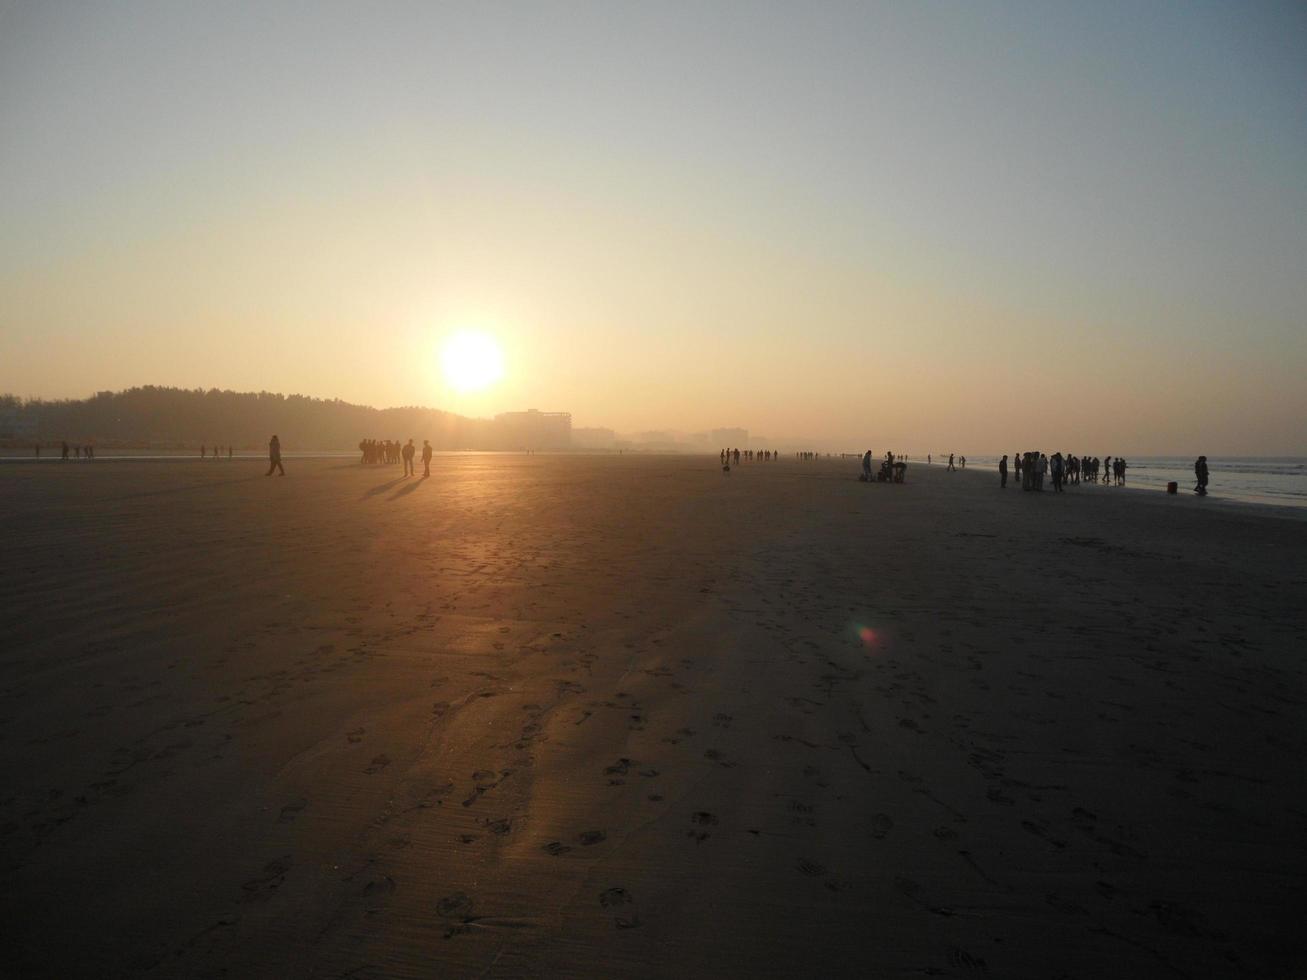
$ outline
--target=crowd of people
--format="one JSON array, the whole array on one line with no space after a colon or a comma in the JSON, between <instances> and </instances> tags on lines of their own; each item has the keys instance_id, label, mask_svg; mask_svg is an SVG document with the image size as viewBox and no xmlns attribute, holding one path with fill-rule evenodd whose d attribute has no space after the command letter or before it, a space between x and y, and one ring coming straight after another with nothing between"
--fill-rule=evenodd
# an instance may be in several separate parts
<instances>
[{"instance_id":1,"label":"crowd of people","mask_svg":"<svg viewBox=\"0 0 1307 980\"><path fill-rule=\"evenodd\" d=\"M364 439L358 444L362 455L361 463L372 465L400 464L402 445L399 441L368 439Z\"/></svg>"},{"instance_id":2,"label":"crowd of people","mask_svg":"<svg viewBox=\"0 0 1307 980\"><path fill-rule=\"evenodd\" d=\"M1103 461L1096 457L1080 456L1055 452L1052 457L1037 451L1013 454L1014 475L1025 491L1042 491L1047 478L1055 491L1060 493L1065 486L1099 482L1102 471L1101 483L1125 486L1127 462L1123 457L1106 457ZM1008 458L1005 454L999 461L1000 487L1007 487Z\"/></svg>"},{"instance_id":3,"label":"crowd of people","mask_svg":"<svg viewBox=\"0 0 1307 980\"><path fill-rule=\"evenodd\" d=\"M724 467L731 464L739 465L742 460L746 462L753 461L774 461L779 459L779 453L768 450L757 451L753 450L742 450L738 448L724 448L719 453L719 460Z\"/></svg>"},{"instance_id":4,"label":"crowd of people","mask_svg":"<svg viewBox=\"0 0 1307 980\"><path fill-rule=\"evenodd\" d=\"M415 475L415 458L419 452L411 437L407 443L402 444L396 440L386 440L364 439L359 444L363 464L403 465L405 476ZM421 450L421 458L424 464L424 476L430 476L430 464L433 454L433 449L428 439L424 440Z\"/></svg>"},{"instance_id":5,"label":"crowd of people","mask_svg":"<svg viewBox=\"0 0 1307 980\"><path fill-rule=\"evenodd\" d=\"M66 440L61 442L61 460L67 461L71 458L92 460L96 457L93 444L80 444L70 445ZM35 454L39 459L41 451L41 447L38 443L35 448Z\"/></svg>"}]
</instances>

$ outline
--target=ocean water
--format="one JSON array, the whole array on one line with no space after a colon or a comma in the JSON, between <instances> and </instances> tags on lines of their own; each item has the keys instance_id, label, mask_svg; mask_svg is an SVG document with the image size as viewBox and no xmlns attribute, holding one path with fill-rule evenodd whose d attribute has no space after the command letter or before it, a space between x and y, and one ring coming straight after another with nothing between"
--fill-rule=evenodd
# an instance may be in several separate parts
<instances>
[{"instance_id":1,"label":"ocean water","mask_svg":"<svg viewBox=\"0 0 1307 980\"><path fill-rule=\"evenodd\" d=\"M1209 497L1288 506L1307 507L1307 457L1209 457ZM1196 457L1162 456L1127 457L1126 486L1165 492L1167 482L1176 482L1180 494L1192 493L1196 482L1193 468ZM998 457L990 455L968 456L968 469L980 467L996 470ZM1084 490L1096 489L1084 484ZM935 461L938 466L941 458L936 456ZM946 466L946 453L942 458Z\"/></svg>"}]
</instances>

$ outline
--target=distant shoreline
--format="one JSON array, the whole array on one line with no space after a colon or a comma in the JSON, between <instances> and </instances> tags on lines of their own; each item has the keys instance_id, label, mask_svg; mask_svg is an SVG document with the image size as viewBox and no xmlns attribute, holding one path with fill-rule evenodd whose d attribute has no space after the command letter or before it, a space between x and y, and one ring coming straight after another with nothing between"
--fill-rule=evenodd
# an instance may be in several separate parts
<instances>
[{"instance_id":1,"label":"distant shoreline","mask_svg":"<svg viewBox=\"0 0 1307 980\"><path fill-rule=\"evenodd\" d=\"M236 451L230 459L223 453L216 461L211 454L202 460L194 449L134 452L124 449L104 450L93 460L71 458L65 463L58 455L45 452L38 459L29 453L19 456L17 450L0 448L0 464L32 464L80 466L110 463L189 463L207 465L248 461L266 462L266 450L247 449ZM1203 504L1218 513L1232 509L1284 519L1307 520L1307 496L1277 496L1223 487L1218 482L1209 492ZM713 453L627 449L623 450L581 449L557 450L492 450L436 450L436 458L474 455L497 456L571 456L582 457L627 455L664 458L681 457L697 460L716 460ZM1166 484L1155 480L1143 482L1136 476L1134 482L1121 487L1101 485L1069 485L1065 493L1070 496L1126 491L1151 497L1166 496ZM359 454L356 450L305 450L282 452L287 461L328 459L357 462ZM996 480L993 462L986 460L969 460L970 465L957 475L984 481ZM807 466L812 464L793 460L792 454L783 454L778 462L760 462L740 464L745 467L783 465ZM909 468L909 483L913 470L928 466L942 471L947 464L937 460L931 465L915 458ZM1193 498L1192 488L1180 480L1178 498ZM850 454L842 459L854 473L855 458ZM823 454L822 462L841 462L840 454L832 453L828 461ZM382 473L390 468L385 464L367 464ZM1296 461L1301 457L1279 457L1274 459ZM1019 484L1008 489L1020 494ZM1266 460L1272 457L1245 457Z\"/></svg>"}]
</instances>

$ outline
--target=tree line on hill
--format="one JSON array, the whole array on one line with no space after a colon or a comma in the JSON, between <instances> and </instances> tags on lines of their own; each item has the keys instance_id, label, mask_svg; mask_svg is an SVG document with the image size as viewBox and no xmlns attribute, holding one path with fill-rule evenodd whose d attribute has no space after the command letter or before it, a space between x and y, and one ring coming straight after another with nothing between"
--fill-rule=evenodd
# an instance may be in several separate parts
<instances>
[{"instance_id":1,"label":"tree line on hill","mask_svg":"<svg viewBox=\"0 0 1307 980\"><path fill-rule=\"evenodd\" d=\"M60 400L24 400L11 395L0 395L0 439L12 446L57 442L92 443L101 448L187 448L218 444L246 449L265 447L272 433L278 434L285 450L344 450L357 448L361 438L430 440L437 449L507 449L501 429L491 420L469 418L448 412L420 407L378 409L337 400L266 392L242 392L145 386L118 392L101 391L86 399Z\"/></svg>"}]
</instances>

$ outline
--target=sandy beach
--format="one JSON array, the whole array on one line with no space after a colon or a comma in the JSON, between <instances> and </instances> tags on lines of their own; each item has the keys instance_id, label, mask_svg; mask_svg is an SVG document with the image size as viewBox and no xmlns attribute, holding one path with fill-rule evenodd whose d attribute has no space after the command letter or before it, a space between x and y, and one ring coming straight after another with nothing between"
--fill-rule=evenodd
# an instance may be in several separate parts
<instances>
[{"instance_id":1,"label":"sandy beach","mask_svg":"<svg viewBox=\"0 0 1307 980\"><path fill-rule=\"evenodd\" d=\"M0 582L0 878L8 976L309 977L587 976L1300 977L1307 968L1303 884L1307 879L1307 667L1307 522L1270 511L1098 486L1040 495L999 489L994 474L912 464L906 486L858 484L855 461L753 463L723 474L712 457L440 455L426 481L351 462L288 460L288 477L265 479L260 461L0 466L5 577Z\"/></svg>"}]
</instances>

